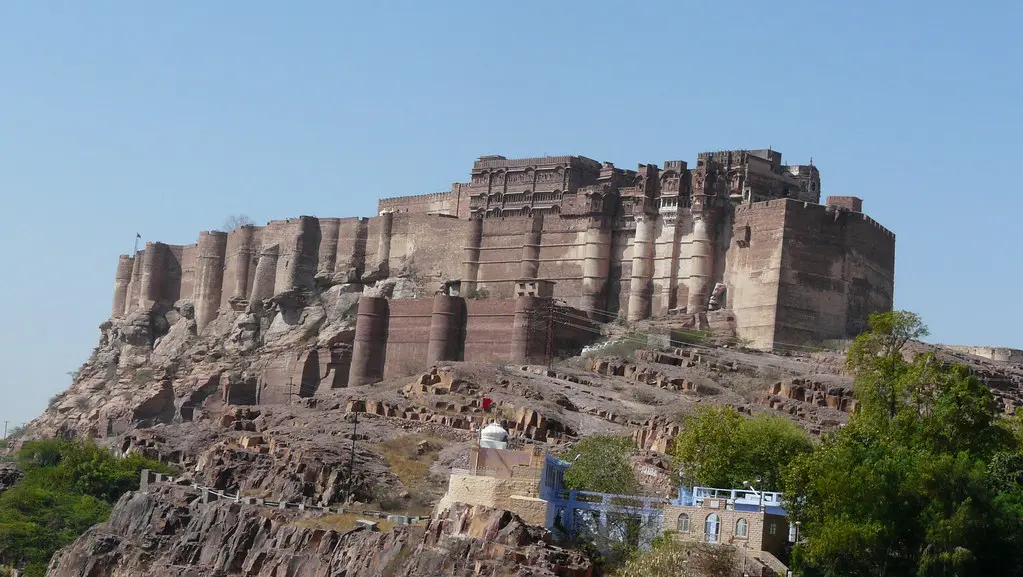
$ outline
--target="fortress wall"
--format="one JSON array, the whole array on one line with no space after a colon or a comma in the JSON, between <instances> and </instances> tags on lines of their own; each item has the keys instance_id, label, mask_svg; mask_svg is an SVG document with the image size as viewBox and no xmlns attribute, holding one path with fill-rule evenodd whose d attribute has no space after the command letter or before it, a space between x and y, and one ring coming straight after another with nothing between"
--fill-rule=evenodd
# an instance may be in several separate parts
<instances>
[{"instance_id":1,"label":"fortress wall","mask_svg":"<svg viewBox=\"0 0 1023 577\"><path fill-rule=\"evenodd\" d=\"M633 257L636 252L634 247L635 229L635 223L630 223L630 227L615 230L608 235L611 244L608 249L609 256L608 273L603 304L600 308L612 314L619 314L625 318L629 309L629 305L631 298L631 285L634 264Z\"/></svg>"},{"instance_id":2,"label":"fortress wall","mask_svg":"<svg viewBox=\"0 0 1023 577\"><path fill-rule=\"evenodd\" d=\"M684 215L680 212L678 219L676 234L678 241L676 250L678 254L677 260L674 264L676 272L675 281L675 295L676 307L686 307L688 302L689 283L691 274L691 260L693 241L693 223L692 216L687 209Z\"/></svg>"},{"instance_id":3,"label":"fortress wall","mask_svg":"<svg viewBox=\"0 0 1023 577\"><path fill-rule=\"evenodd\" d=\"M481 245L479 251L478 285L485 288L490 299L509 299L514 297L515 281L520 277L523 245L525 236L532 228L532 218L524 217L484 218ZM541 249L540 277L545 278L543 258L543 249ZM548 235L545 230L541 237L541 242L546 244ZM468 235L468 229L462 236Z\"/></svg>"},{"instance_id":4,"label":"fortress wall","mask_svg":"<svg viewBox=\"0 0 1023 577\"><path fill-rule=\"evenodd\" d=\"M245 225L228 232L225 250L225 261L222 288L221 307L227 307L230 301L235 298L248 299L253 285L260 253L263 228L250 225Z\"/></svg>"},{"instance_id":5,"label":"fortress wall","mask_svg":"<svg viewBox=\"0 0 1023 577\"><path fill-rule=\"evenodd\" d=\"M366 255L368 242L369 224L369 218L339 218L335 269L336 273L348 282L360 278L366 267Z\"/></svg>"},{"instance_id":6,"label":"fortress wall","mask_svg":"<svg viewBox=\"0 0 1023 577\"><path fill-rule=\"evenodd\" d=\"M416 214L439 213L456 215L458 196L451 191L380 199L378 203L378 214L384 211L391 211L395 213L409 213Z\"/></svg>"},{"instance_id":7,"label":"fortress wall","mask_svg":"<svg viewBox=\"0 0 1023 577\"><path fill-rule=\"evenodd\" d=\"M339 233L341 218L318 218L320 241L317 262L316 278L332 279L336 269Z\"/></svg>"},{"instance_id":8,"label":"fortress wall","mask_svg":"<svg viewBox=\"0 0 1023 577\"><path fill-rule=\"evenodd\" d=\"M142 291L142 284L141 280L142 274L142 267L145 257L145 249L137 251L132 266L132 271L127 293L127 300L125 306L125 315L140 307Z\"/></svg>"},{"instance_id":9,"label":"fortress wall","mask_svg":"<svg viewBox=\"0 0 1023 577\"><path fill-rule=\"evenodd\" d=\"M469 221L466 234L463 240L461 277L462 280L461 291L465 294L469 294L477 289L477 281L479 277L480 262L484 220L483 218L474 218Z\"/></svg>"},{"instance_id":10,"label":"fortress wall","mask_svg":"<svg viewBox=\"0 0 1023 577\"><path fill-rule=\"evenodd\" d=\"M139 308L149 308L154 305L171 305L180 298L181 278L181 265L180 260L184 246L173 246L158 242L147 242L142 261L140 279Z\"/></svg>"},{"instance_id":11,"label":"fortress wall","mask_svg":"<svg viewBox=\"0 0 1023 577\"><path fill-rule=\"evenodd\" d=\"M393 214L389 268L393 276L406 265L425 282L428 290L432 290L442 280L458 279L463 272L464 248L465 239L472 225L469 221L441 215L411 214Z\"/></svg>"},{"instance_id":12,"label":"fortress wall","mask_svg":"<svg viewBox=\"0 0 1023 577\"><path fill-rule=\"evenodd\" d=\"M785 201L772 201L736 207L730 243L725 256L727 271L723 278L728 290L727 299L735 315L737 336L750 341L751 346L763 349L773 348L775 338L774 327L782 261L782 246L785 233Z\"/></svg>"},{"instance_id":13,"label":"fortress wall","mask_svg":"<svg viewBox=\"0 0 1023 577\"><path fill-rule=\"evenodd\" d=\"M588 316L593 320L610 320L603 311L609 307L609 277L614 245L614 234L607 219L603 217L587 218L585 254L583 265L582 295L577 306L587 311Z\"/></svg>"},{"instance_id":14,"label":"fortress wall","mask_svg":"<svg viewBox=\"0 0 1023 577\"><path fill-rule=\"evenodd\" d=\"M465 183L453 183L451 193L455 198L456 216L460 219L470 219L470 208L471 193L469 184Z\"/></svg>"},{"instance_id":15,"label":"fortress wall","mask_svg":"<svg viewBox=\"0 0 1023 577\"><path fill-rule=\"evenodd\" d=\"M775 347L815 345L823 339L842 338L846 336L847 304L847 285L849 278L849 264L846 259L846 234L850 213L812 204L792 200L785 202L785 223L782 262L775 329Z\"/></svg>"},{"instance_id":16,"label":"fortress wall","mask_svg":"<svg viewBox=\"0 0 1023 577\"><path fill-rule=\"evenodd\" d=\"M489 298L484 300L466 300L467 319L464 352L464 360L470 362L511 361L512 343L514 339L515 313L515 300Z\"/></svg>"},{"instance_id":17,"label":"fortress wall","mask_svg":"<svg viewBox=\"0 0 1023 577\"><path fill-rule=\"evenodd\" d=\"M271 234L265 234L265 242L260 251L253 276L249 297L250 301L264 300L272 297L276 294L275 285L280 250L278 244L272 243Z\"/></svg>"},{"instance_id":18,"label":"fortress wall","mask_svg":"<svg viewBox=\"0 0 1023 577\"><path fill-rule=\"evenodd\" d=\"M178 299L192 299L194 295L196 278L197 247L195 244L179 247L172 247L172 251L180 264L180 283L178 287Z\"/></svg>"},{"instance_id":19,"label":"fortress wall","mask_svg":"<svg viewBox=\"0 0 1023 577\"><path fill-rule=\"evenodd\" d=\"M389 320L386 343L386 361L384 367L384 379L407 376L426 368L433 304L433 299L403 299L389 301Z\"/></svg>"},{"instance_id":20,"label":"fortress wall","mask_svg":"<svg viewBox=\"0 0 1023 577\"><path fill-rule=\"evenodd\" d=\"M867 319L872 313L892 310L894 294L895 235L865 215L860 213L848 213L845 242L847 269L846 335L853 336L867 330Z\"/></svg>"},{"instance_id":21,"label":"fortress wall","mask_svg":"<svg viewBox=\"0 0 1023 577\"><path fill-rule=\"evenodd\" d=\"M228 234L216 231L202 231L199 236L196 252L195 283L193 298L197 326L200 331L210 322L216 318L222 298L223 283Z\"/></svg>"},{"instance_id":22,"label":"fortress wall","mask_svg":"<svg viewBox=\"0 0 1023 577\"><path fill-rule=\"evenodd\" d=\"M982 357L997 362L1023 363L1023 350L1014 349L1005 347L975 346L963 346L941 345L943 347L961 353Z\"/></svg>"},{"instance_id":23,"label":"fortress wall","mask_svg":"<svg viewBox=\"0 0 1023 577\"><path fill-rule=\"evenodd\" d=\"M282 221L272 221L266 226L264 244L269 245L274 244L278 246L278 259L275 273L274 294L298 288L314 287L314 279L317 269L317 264L320 241L320 231L318 219L307 215Z\"/></svg>"},{"instance_id":24,"label":"fortress wall","mask_svg":"<svg viewBox=\"0 0 1023 577\"><path fill-rule=\"evenodd\" d=\"M431 338L437 340L438 332L446 328L449 338L455 338L450 343L450 350L469 362L511 362L516 328L523 330L516 321L516 300L492 299L477 300L424 298L391 300L380 298L361 297L354 346L350 360L350 376L348 382L355 386L408 375L423 370L430 365ZM464 323L464 327L445 327L437 304L438 300L447 301L458 300L455 304L458 309L464 304L465 316L458 315L457 323ZM531 328L532 342L528 343L529 350L543 350L546 339L544 331L546 324ZM558 329L581 342L593 341L592 333Z\"/></svg>"},{"instance_id":25,"label":"fortress wall","mask_svg":"<svg viewBox=\"0 0 1023 577\"><path fill-rule=\"evenodd\" d=\"M583 266L586 254L586 219L566 218L551 216L544 219L539 258L539 278L555 281L554 294L559 298L566 299L571 305L578 306L582 304L583 288Z\"/></svg>"},{"instance_id":26,"label":"fortress wall","mask_svg":"<svg viewBox=\"0 0 1023 577\"><path fill-rule=\"evenodd\" d=\"M380 253L382 236L386 239L389 251L389 239L390 233L385 225L387 219L381 216L367 218L365 235L364 260L365 264L364 269L367 273L379 269L381 262Z\"/></svg>"},{"instance_id":27,"label":"fortress wall","mask_svg":"<svg viewBox=\"0 0 1023 577\"><path fill-rule=\"evenodd\" d=\"M134 267L135 258L128 255L120 255L115 275L114 292L111 317L117 317L125 314L130 285L132 278L132 271Z\"/></svg>"},{"instance_id":28,"label":"fortress wall","mask_svg":"<svg viewBox=\"0 0 1023 577\"><path fill-rule=\"evenodd\" d=\"M658 218L655 227L655 236L653 242L653 269L651 303L651 314L655 316L666 314L668 310L678 307L677 293L680 252L679 248L680 234L683 230L682 215L679 214L676 222L670 223L663 218Z\"/></svg>"}]
</instances>

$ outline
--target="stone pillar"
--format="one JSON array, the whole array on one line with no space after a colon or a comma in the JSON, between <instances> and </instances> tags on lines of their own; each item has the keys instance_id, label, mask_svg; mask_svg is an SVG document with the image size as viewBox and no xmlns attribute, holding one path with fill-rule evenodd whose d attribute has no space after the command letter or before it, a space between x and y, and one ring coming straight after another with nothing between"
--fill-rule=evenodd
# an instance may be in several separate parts
<instances>
[{"instance_id":1,"label":"stone pillar","mask_svg":"<svg viewBox=\"0 0 1023 577\"><path fill-rule=\"evenodd\" d=\"M330 281L333 277L336 269L338 245L340 229L340 218L322 218L317 220L319 221L319 233L320 239L317 266L316 278Z\"/></svg>"},{"instance_id":2,"label":"stone pillar","mask_svg":"<svg viewBox=\"0 0 1023 577\"><path fill-rule=\"evenodd\" d=\"M268 299L274 296L275 292L275 284L277 264L279 259L279 249L277 245L273 245L262 250L257 263L255 275L249 301L255 301Z\"/></svg>"},{"instance_id":3,"label":"stone pillar","mask_svg":"<svg viewBox=\"0 0 1023 577\"><path fill-rule=\"evenodd\" d=\"M522 258L520 268L520 278L525 279L534 279L538 278L539 270L539 263L543 222L542 216L537 216L532 219L530 228L526 231L523 242Z\"/></svg>"},{"instance_id":4,"label":"stone pillar","mask_svg":"<svg viewBox=\"0 0 1023 577\"><path fill-rule=\"evenodd\" d=\"M381 221L380 235L378 241L376 270L384 277L389 276L389 266L393 221L393 212L386 212L380 215Z\"/></svg>"},{"instance_id":5,"label":"stone pillar","mask_svg":"<svg viewBox=\"0 0 1023 577\"><path fill-rule=\"evenodd\" d=\"M693 213L693 228L691 248L689 285L687 313L694 314L706 312L713 269L713 259L714 251L712 229L713 223L709 214L704 212L698 213Z\"/></svg>"},{"instance_id":6,"label":"stone pillar","mask_svg":"<svg viewBox=\"0 0 1023 577\"><path fill-rule=\"evenodd\" d=\"M607 314L603 312L606 308L606 289L610 265L611 237L610 228L600 216L591 219L586 231L585 256L583 267L583 307L591 320L600 321L606 320Z\"/></svg>"},{"instance_id":7,"label":"stone pillar","mask_svg":"<svg viewBox=\"0 0 1023 577\"><path fill-rule=\"evenodd\" d=\"M528 363L536 361L539 357L539 352L545 350L546 342L538 342L545 336L537 325L543 321L537 316L544 300L534 296L520 296L515 299L511 348L511 363Z\"/></svg>"},{"instance_id":8,"label":"stone pillar","mask_svg":"<svg viewBox=\"0 0 1023 577\"><path fill-rule=\"evenodd\" d=\"M197 327L200 332L210 322L216 318L221 300L227 243L227 233L202 231L199 236L196 255L196 277L193 298Z\"/></svg>"},{"instance_id":9,"label":"stone pillar","mask_svg":"<svg viewBox=\"0 0 1023 577\"><path fill-rule=\"evenodd\" d=\"M461 290L463 294L466 294L475 289L476 289L480 265L479 264L481 253L480 247L481 247L483 235L483 217L476 216L470 219L470 224L465 246L464 251L464 257L462 271L462 281Z\"/></svg>"},{"instance_id":10,"label":"stone pillar","mask_svg":"<svg viewBox=\"0 0 1023 577\"><path fill-rule=\"evenodd\" d=\"M648 215L642 214L635 217L636 229L633 245L632 272L630 282L630 294L627 317L629 321L636 321L649 318L651 310L654 264L654 235L656 218Z\"/></svg>"},{"instance_id":11,"label":"stone pillar","mask_svg":"<svg viewBox=\"0 0 1023 577\"><path fill-rule=\"evenodd\" d=\"M389 310L387 298L362 296L359 301L349 379L349 386L357 386L377 382L383 379L389 318Z\"/></svg>"},{"instance_id":12,"label":"stone pillar","mask_svg":"<svg viewBox=\"0 0 1023 577\"><path fill-rule=\"evenodd\" d=\"M115 275L114 293L111 317L118 317L126 313L126 307L129 294L129 287L131 283L135 259L127 255L120 255Z\"/></svg>"},{"instance_id":13,"label":"stone pillar","mask_svg":"<svg viewBox=\"0 0 1023 577\"><path fill-rule=\"evenodd\" d=\"M244 225L228 233L225 254L225 268L223 276L221 306L227 306L232 299L249 299L252 279L255 273L252 264L257 262L259 254L258 245L258 229L250 225Z\"/></svg>"},{"instance_id":14,"label":"stone pillar","mask_svg":"<svg viewBox=\"0 0 1023 577\"><path fill-rule=\"evenodd\" d=\"M465 303L461 297L456 297L438 293L434 298L431 320L429 345L427 359L428 363L435 363L443 361L457 361L462 360L463 341L463 331Z\"/></svg>"}]
</instances>

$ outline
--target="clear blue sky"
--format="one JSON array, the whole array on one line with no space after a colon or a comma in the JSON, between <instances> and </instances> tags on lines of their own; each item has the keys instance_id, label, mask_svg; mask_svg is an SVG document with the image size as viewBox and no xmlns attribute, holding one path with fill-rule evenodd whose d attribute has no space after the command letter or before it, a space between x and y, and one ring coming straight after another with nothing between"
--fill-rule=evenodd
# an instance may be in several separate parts
<instances>
[{"instance_id":1,"label":"clear blue sky","mask_svg":"<svg viewBox=\"0 0 1023 577\"><path fill-rule=\"evenodd\" d=\"M700 150L773 147L795 164L815 159L826 194L862 196L867 213L897 233L897 306L922 313L936 341L1023 347L1020 240L1023 209L1018 171L1023 110L1021 2L980 2L598 2L573 2L107 2L0 2L0 263L3 312L0 353L0 419L23 422L39 413L96 344L99 325L109 314L116 257L131 250L136 230L146 239L191 244L200 230L219 227L228 214L245 213L258 222L304 214L327 216L372 215L377 197L440 191L465 178L477 155L581 154L632 168L638 163L694 158Z\"/></svg>"}]
</instances>

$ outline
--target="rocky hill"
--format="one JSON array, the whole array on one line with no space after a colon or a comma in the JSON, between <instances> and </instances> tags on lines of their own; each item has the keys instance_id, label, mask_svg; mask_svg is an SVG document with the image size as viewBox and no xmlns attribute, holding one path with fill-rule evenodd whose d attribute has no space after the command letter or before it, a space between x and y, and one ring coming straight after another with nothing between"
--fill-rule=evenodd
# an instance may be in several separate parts
<instances>
[{"instance_id":1,"label":"rocky hill","mask_svg":"<svg viewBox=\"0 0 1023 577\"><path fill-rule=\"evenodd\" d=\"M398 525L385 532L373 531L340 516L312 518L297 512L271 510L222 501L203 506L196 491L176 486L162 486L152 493L130 493L121 498L108 522L94 528L53 558L48 573L49 577L136 577L144 574L165 577L224 577L241 574L253 577L336 577L350 575L375 575L393 577L431 577L436 575L550 577L581 577L590 575L591 565L585 555L547 544L545 529L528 526L511 513L480 507L458 507L429 521L425 526Z\"/></svg>"},{"instance_id":2,"label":"rocky hill","mask_svg":"<svg viewBox=\"0 0 1023 577\"><path fill-rule=\"evenodd\" d=\"M358 296L369 290L397 299L423 292L408 279L389 279L368 290L361 285L340 285L225 311L199 335L190 302L141 311L102 324L100 342L67 391L54 398L46 412L26 427L26 438L46 436L90 436L122 453L137 452L179 468L186 480L248 496L316 505L338 504L346 500L389 511L427 515L444 492L450 468L464 465L475 431L490 420L501 420L518 444L537 444L556 452L576 438L601 433L630 434L646 455L642 469L649 491L662 493L668 489L669 467L661 454L678 428L678 415L704 403L731 405L748 414L761 412L787 416L815 435L843 424L855 406L851 377L844 371L842 353L825 351L778 355L699 343L671 345L658 323L603 326L607 344L548 366L445 363L382 382L357 387L337 386L331 362L309 363L324 358L322 351L351 345ZM169 493L129 495L122 500L108 524L90 532L56 559L50 575L229 575L243 567L247 575L425 575L441 566L456 573L469 567L468 558L484 565L508 555L536 560L523 575L572 574L549 569L558 564L585 565L569 553L548 548L532 531L497 513L469 512L472 522L442 517L421 530L402 527L391 534L299 528L297 513L269 515L225 504L199 509L187 489ZM947 361L966 363L982 376L1008 410L1023 401L1023 368L917 343ZM528 548L530 553L495 553L495 545L465 545L467 551L440 554L447 535L466 530L466 524L498 527L471 537ZM366 566L338 565L348 554ZM265 381L286 382L297 374L289 386L263 387ZM645 332L649 337L639 346L631 335Z\"/></svg>"}]
</instances>

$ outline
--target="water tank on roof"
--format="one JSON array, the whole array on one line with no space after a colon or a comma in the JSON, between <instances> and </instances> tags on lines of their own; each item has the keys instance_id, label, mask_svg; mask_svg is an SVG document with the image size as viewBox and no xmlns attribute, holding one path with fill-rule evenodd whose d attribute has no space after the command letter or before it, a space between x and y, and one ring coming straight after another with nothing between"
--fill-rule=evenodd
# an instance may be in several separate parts
<instances>
[{"instance_id":1,"label":"water tank on roof","mask_svg":"<svg viewBox=\"0 0 1023 577\"><path fill-rule=\"evenodd\" d=\"M480 437L480 448L487 448L506 449L508 444L508 432L495 421L485 427L481 432Z\"/></svg>"}]
</instances>

